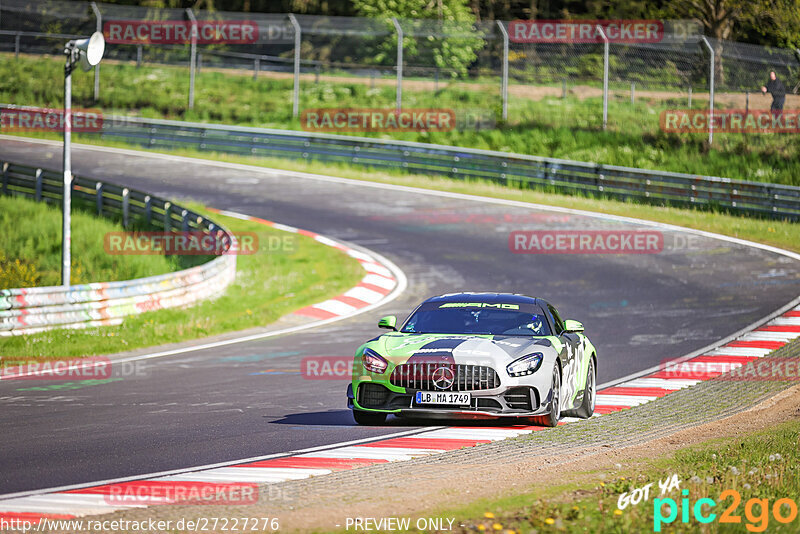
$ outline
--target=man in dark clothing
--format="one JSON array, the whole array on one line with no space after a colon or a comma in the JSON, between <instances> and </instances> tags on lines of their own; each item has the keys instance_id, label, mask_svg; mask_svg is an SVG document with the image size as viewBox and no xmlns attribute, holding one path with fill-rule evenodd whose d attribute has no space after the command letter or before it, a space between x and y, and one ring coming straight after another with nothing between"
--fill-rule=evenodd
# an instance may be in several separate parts
<instances>
[{"instance_id":1,"label":"man in dark clothing","mask_svg":"<svg viewBox=\"0 0 800 534\"><path fill-rule=\"evenodd\" d=\"M772 95L773 99L771 106L772 115L781 116L785 100L785 88L781 81L777 79L776 73L772 70L769 75L769 80L766 85L761 87L762 93L766 94L768 92Z\"/></svg>"}]
</instances>

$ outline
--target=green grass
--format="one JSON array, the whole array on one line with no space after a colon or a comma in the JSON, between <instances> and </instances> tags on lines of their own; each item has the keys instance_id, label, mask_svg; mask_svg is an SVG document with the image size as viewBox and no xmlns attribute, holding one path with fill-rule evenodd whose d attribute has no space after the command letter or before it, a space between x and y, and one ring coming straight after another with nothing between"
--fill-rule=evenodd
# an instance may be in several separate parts
<instances>
[{"instance_id":1,"label":"green grass","mask_svg":"<svg viewBox=\"0 0 800 534\"><path fill-rule=\"evenodd\" d=\"M195 339L255 327L265 326L292 311L338 294L355 285L364 273L358 262L337 249L323 245L306 236L290 234L253 222L208 213L200 206L188 203L194 210L219 222L234 232L254 232L258 233L259 251L255 254L237 256L237 278L222 296L188 308L160 310L126 318L122 325L78 330L51 331L33 335L0 338L0 353L5 357L20 357L33 360L55 359L103 354ZM291 247L270 251L270 239L290 237Z\"/></svg>"},{"instance_id":2,"label":"green grass","mask_svg":"<svg viewBox=\"0 0 800 534\"><path fill-rule=\"evenodd\" d=\"M34 285L40 286L61 285L61 209L57 206L19 197L0 196L0 227L14 230L0 233L0 254L9 259L17 260L35 270ZM197 257L112 255L106 253L103 247L103 238L107 232L123 232L121 225L86 212L75 209L72 218L72 257L71 284L125 280L157 275L179 270L198 262ZM19 286L1 283L0 289Z\"/></svg>"},{"instance_id":3,"label":"green grass","mask_svg":"<svg viewBox=\"0 0 800 534\"><path fill-rule=\"evenodd\" d=\"M658 119L662 110L686 107L686 103L677 93L675 99L659 100L639 98L634 106L622 95L609 99L609 131L601 130L601 100L550 97L534 100L524 97L511 97L507 122L495 129L434 132L355 134L497 150L611 164L778 183L800 185L800 145L792 134L716 134L714 148L708 149L705 134L668 134L660 131ZM188 110L188 73L186 67L144 67L108 62L103 64L100 102L92 102L92 75L79 72L73 76L75 107L100 107L106 112L148 117L290 129L301 129L299 121L291 117L292 80L268 78L266 72L256 82L247 73L204 71L197 74L195 108ZM60 83L42 84L42 79L61 80L62 60L53 58L21 56L17 61L8 54L0 65L0 103L61 107L63 97ZM370 81L328 80L315 83L312 78L303 78L300 109L327 107L394 107L395 91L394 85L370 85ZM404 105L409 108L452 107L457 113L484 112L499 118L499 98L496 87L486 84L441 82L439 91L404 89ZM766 106L754 97L753 107ZM706 104L696 100L695 107Z\"/></svg>"},{"instance_id":4,"label":"green grass","mask_svg":"<svg viewBox=\"0 0 800 534\"><path fill-rule=\"evenodd\" d=\"M682 496L678 489L661 496L658 481L664 481L675 474L679 477L681 489L689 490L690 507L700 498L712 498L716 503L717 520L703 529L690 512L688 524L682 524L680 512L673 523L662 527L662 532L747 532L746 525L767 526L767 532L797 532L797 519L788 524L781 524L770 515L766 524L759 518L760 507L751 505L752 520L744 514L750 498L766 499L770 507L780 498L791 498L796 504L800 495L799 450L797 444L800 421L792 421L746 437L717 439L692 447L680 449L673 455L642 461L616 469L581 472L570 478L581 478L581 482L544 487L521 488L512 496L496 499L475 501L458 508L435 511L425 515L433 517L454 517L471 532L490 531L597 533L653 532L654 498L673 498L678 505ZM741 524L719 524L718 517L733 502L731 497L720 499L721 492L729 489L738 491L742 501L733 512L741 518ZM618 509L618 501L621 494L643 487L652 482L648 501Z\"/></svg>"}]
</instances>

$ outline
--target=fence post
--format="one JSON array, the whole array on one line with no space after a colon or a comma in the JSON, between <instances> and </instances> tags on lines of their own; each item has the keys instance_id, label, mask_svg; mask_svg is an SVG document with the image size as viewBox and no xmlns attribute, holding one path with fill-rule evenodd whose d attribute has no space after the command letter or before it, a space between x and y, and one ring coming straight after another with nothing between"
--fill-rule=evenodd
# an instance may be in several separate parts
<instances>
[{"instance_id":1,"label":"fence post","mask_svg":"<svg viewBox=\"0 0 800 534\"><path fill-rule=\"evenodd\" d=\"M123 223L123 228L127 229L129 221L129 208L130 192L128 188L123 188L122 193L122 214L123 218L122 225Z\"/></svg>"},{"instance_id":2,"label":"fence post","mask_svg":"<svg viewBox=\"0 0 800 534\"><path fill-rule=\"evenodd\" d=\"M508 88L508 67L509 45L509 39L507 31L502 21L497 21L497 24L501 32L503 39L502 77L501 85L502 95L502 120L507 120Z\"/></svg>"},{"instance_id":3,"label":"fence post","mask_svg":"<svg viewBox=\"0 0 800 534\"><path fill-rule=\"evenodd\" d=\"M745 108L746 116L749 112L749 98L750 94L749 90L746 90L746 106Z\"/></svg>"},{"instance_id":4,"label":"fence post","mask_svg":"<svg viewBox=\"0 0 800 534\"><path fill-rule=\"evenodd\" d=\"M99 99L100 71L100 63L94 66L94 100L96 103ZM90 5L93 12L96 18L96 31L102 33L102 15L99 9L93 0Z\"/></svg>"},{"instance_id":5,"label":"fence post","mask_svg":"<svg viewBox=\"0 0 800 534\"><path fill-rule=\"evenodd\" d=\"M189 231L189 227L188 210L184 209L181 213L182 225L182 231L185 233Z\"/></svg>"},{"instance_id":6,"label":"fence post","mask_svg":"<svg viewBox=\"0 0 800 534\"><path fill-rule=\"evenodd\" d=\"M709 83L709 116L708 120L709 130L709 136L708 141L710 146L713 142L713 126L714 104L714 81L715 53L710 43L706 37L702 36L701 40L709 50L710 56Z\"/></svg>"},{"instance_id":7,"label":"fence post","mask_svg":"<svg viewBox=\"0 0 800 534\"><path fill-rule=\"evenodd\" d=\"M255 81L257 80L260 69L260 59L261 58L257 57L254 60L254 67L253 80Z\"/></svg>"},{"instance_id":8,"label":"fence post","mask_svg":"<svg viewBox=\"0 0 800 534\"><path fill-rule=\"evenodd\" d=\"M142 45L137 45L136 66L137 69L140 68L142 61Z\"/></svg>"},{"instance_id":9,"label":"fence post","mask_svg":"<svg viewBox=\"0 0 800 534\"><path fill-rule=\"evenodd\" d=\"M403 31L396 17L391 19L397 33L397 59L396 63L397 75L396 98L396 109L399 113L402 107L402 89L403 67L403 42L404 36Z\"/></svg>"},{"instance_id":10,"label":"fence post","mask_svg":"<svg viewBox=\"0 0 800 534\"><path fill-rule=\"evenodd\" d=\"M145 215L146 220L148 225L151 225L152 215L152 201L150 195L145 195L144 199Z\"/></svg>"},{"instance_id":11,"label":"fence post","mask_svg":"<svg viewBox=\"0 0 800 534\"><path fill-rule=\"evenodd\" d=\"M4 161L2 169L2 194L7 196L8 192L8 173L9 163Z\"/></svg>"},{"instance_id":12,"label":"fence post","mask_svg":"<svg viewBox=\"0 0 800 534\"><path fill-rule=\"evenodd\" d=\"M163 223L164 231L166 232L170 231L171 227L171 206L172 206L170 202L165 202L164 207L164 219Z\"/></svg>"},{"instance_id":13,"label":"fence post","mask_svg":"<svg viewBox=\"0 0 800 534\"><path fill-rule=\"evenodd\" d=\"M602 26L598 25L596 27L602 38L604 43L603 75L603 130L606 130L607 126L608 108L608 85L609 63L609 40Z\"/></svg>"},{"instance_id":14,"label":"fence post","mask_svg":"<svg viewBox=\"0 0 800 534\"><path fill-rule=\"evenodd\" d=\"M294 14L289 13L288 16L294 31L294 73L293 96L293 118L297 118L299 111L299 91L300 57L300 51L302 35L301 32L301 28Z\"/></svg>"},{"instance_id":15,"label":"fence post","mask_svg":"<svg viewBox=\"0 0 800 534\"><path fill-rule=\"evenodd\" d=\"M190 60L190 75L189 98L189 103L188 105L189 109L193 109L194 105L194 93L195 79L197 44L197 21L191 8L186 8L185 12L189 19L191 24L191 37Z\"/></svg>"},{"instance_id":16,"label":"fence post","mask_svg":"<svg viewBox=\"0 0 800 534\"><path fill-rule=\"evenodd\" d=\"M567 95L567 80L568 79L564 78L562 80L562 99L566 99Z\"/></svg>"},{"instance_id":17,"label":"fence post","mask_svg":"<svg viewBox=\"0 0 800 534\"><path fill-rule=\"evenodd\" d=\"M691 84L688 88L688 108L691 109L692 103L692 89Z\"/></svg>"},{"instance_id":18,"label":"fence post","mask_svg":"<svg viewBox=\"0 0 800 534\"><path fill-rule=\"evenodd\" d=\"M197 55L197 59L196 72L200 73L202 69L203 57L202 52L198 52Z\"/></svg>"},{"instance_id":19,"label":"fence post","mask_svg":"<svg viewBox=\"0 0 800 534\"><path fill-rule=\"evenodd\" d=\"M102 216L103 204L103 194L104 184L101 182L97 182L95 187L96 191L96 207L98 216Z\"/></svg>"},{"instance_id":20,"label":"fence post","mask_svg":"<svg viewBox=\"0 0 800 534\"><path fill-rule=\"evenodd\" d=\"M635 82L631 82L631 94L630 92L631 105L634 106L635 104Z\"/></svg>"},{"instance_id":21,"label":"fence post","mask_svg":"<svg viewBox=\"0 0 800 534\"><path fill-rule=\"evenodd\" d=\"M19 59L18 58L20 51L20 42L21 34L19 31L15 36L15 59Z\"/></svg>"},{"instance_id":22,"label":"fence post","mask_svg":"<svg viewBox=\"0 0 800 534\"><path fill-rule=\"evenodd\" d=\"M37 168L35 174L35 199L37 202L41 201L42 195L42 169Z\"/></svg>"}]
</instances>

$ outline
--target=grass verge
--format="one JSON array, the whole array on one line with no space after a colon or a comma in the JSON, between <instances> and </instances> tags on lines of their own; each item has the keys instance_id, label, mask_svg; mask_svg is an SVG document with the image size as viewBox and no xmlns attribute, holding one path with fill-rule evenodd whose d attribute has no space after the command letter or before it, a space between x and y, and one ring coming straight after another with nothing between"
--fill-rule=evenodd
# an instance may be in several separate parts
<instances>
[{"instance_id":1,"label":"grass verge","mask_svg":"<svg viewBox=\"0 0 800 534\"><path fill-rule=\"evenodd\" d=\"M364 274L358 262L337 249L323 245L308 237L284 232L257 223L209 213L199 205L187 203L192 209L221 223L234 232L255 232L258 236L258 253L237 256L237 278L222 296L188 308L159 310L125 318L123 325L79 330L58 330L29 335L0 338L0 352L1 356L38 360L60 359L111 353L201 338L244 329L264 326L295 310L338 294L355 285Z\"/></svg>"},{"instance_id":2,"label":"grass verge","mask_svg":"<svg viewBox=\"0 0 800 534\"><path fill-rule=\"evenodd\" d=\"M20 197L0 196L0 227L14 230L0 233L0 289L8 288L61 285L61 244L60 239L62 220L60 207ZM72 249L81 253L72 256L71 281L74 285L99 281L117 281L158 275L186 268L198 262L198 257L153 255L149 256L113 255L105 253L103 246L103 237L106 233L123 231L122 225L79 209L73 209Z\"/></svg>"},{"instance_id":3,"label":"grass verge","mask_svg":"<svg viewBox=\"0 0 800 534\"><path fill-rule=\"evenodd\" d=\"M510 97L507 121L494 128L478 129L466 126L449 131L432 132L356 133L362 135L504 151L593 162L787 184L800 185L800 148L792 134L716 134L713 147L706 146L707 134L675 134L662 132L659 123L661 111L687 107L683 96L639 97L633 105L626 96L612 95L609 102L609 130L602 130L602 98L596 97L563 99L543 93L540 87L516 86L522 94ZM205 69L196 76L195 108L188 110L188 73L185 66L141 66L111 61L103 63L99 103L93 100L93 75L77 72L73 77L73 106L137 116L301 130L301 121L292 118L292 80L265 72L257 81L247 71ZM59 80L63 67L61 59L42 56L21 56L16 60L9 54L0 55L0 103L56 107L63 106L60 84L40 84L37 80ZM468 118L499 117L498 83L492 84L455 80L431 86L430 82L407 82L402 101L407 108L452 108L463 123ZM327 77L317 82L304 76L299 108L394 108L396 95L393 82L372 86L369 79ZM767 105L760 99L754 107ZM698 100L693 107L707 105Z\"/></svg>"},{"instance_id":4,"label":"grass verge","mask_svg":"<svg viewBox=\"0 0 800 534\"><path fill-rule=\"evenodd\" d=\"M783 518L791 516L791 505L779 499L789 498L796 506L800 492L798 435L800 422L795 420L744 437L715 439L696 446L680 449L674 455L641 461L623 468L618 464L614 469L579 473L584 482L541 488L499 499L475 501L461 508L438 511L428 515L436 517L456 517L464 526L459 530L470 532L486 531L596 533L661 532L797 532L798 518L783 524L775 516L775 508ZM716 503L712 510L708 501L701 505L702 515L717 514L709 524L700 523L694 514L695 504L706 497ZM633 505L625 500L638 488L643 488L650 483L648 497ZM661 494L659 481L666 483L674 474L678 477L680 488ZM727 508L732 519L739 518L737 523L724 523L719 520ZM656 504L662 504L662 521L654 521ZM677 516L668 522L670 507L676 510ZM733 493L725 490L733 490L741 497L738 503ZM687 520L683 521L683 508L688 510ZM689 506L682 502L687 497Z\"/></svg>"}]
</instances>

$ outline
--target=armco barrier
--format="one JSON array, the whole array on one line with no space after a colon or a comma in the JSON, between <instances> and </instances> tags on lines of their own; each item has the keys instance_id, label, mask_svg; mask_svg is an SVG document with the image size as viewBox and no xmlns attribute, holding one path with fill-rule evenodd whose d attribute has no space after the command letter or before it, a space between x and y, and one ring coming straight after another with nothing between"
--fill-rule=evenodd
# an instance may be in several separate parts
<instances>
[{"instance_id":1,"label":"armco barrier","mask_svg":"<svg viewBox=\"0 0 800 534\"><path fill-rule=\"evenodd\" d=\"M138 144L153 149L192 149L258 156L343 163L374 168L397 169L410 173L442 175L460 179L482 179L517 187L534 188L663 204L723 209L730 212L793 220L800 220L800 187L598 164L493 151L420 143L316 133L123 117L105 117L102 132L81 134L91 136L99 135L106 140Z\"/></svg>"},{"instance_id":2,"label":"armco barrier","mask_svg":"<svg viewBox=\"0 0 800 534\"><path fill-rule=\"evenodd\" d=\"M14 289L0 289L0 335L26 334L53 328L72 328L120 323L124 316L160 309L185 306L220 293L235 279L236 255L220 255L205 263L182 271L134 280L85 284L67 287L61 286ZM99 215L119 219L127 229L134 225L175 231L198 231L219 236L233 237L225 228L196 213L163 199L108 183L75 176L72 202L93 207ZM1 161L2 173L0 194L26 196L38 201L61 202L63 175L54 171Z\"/></svg>"}]
</instances>

